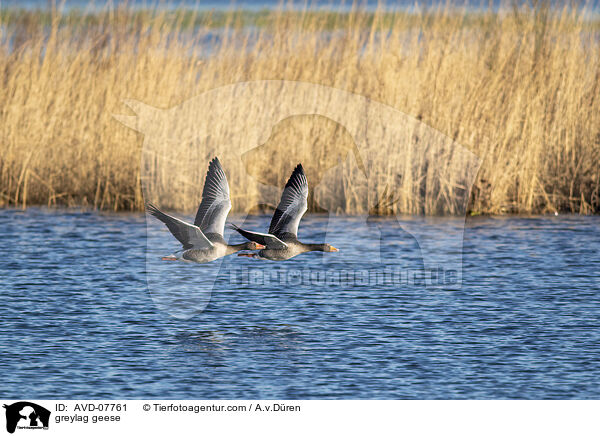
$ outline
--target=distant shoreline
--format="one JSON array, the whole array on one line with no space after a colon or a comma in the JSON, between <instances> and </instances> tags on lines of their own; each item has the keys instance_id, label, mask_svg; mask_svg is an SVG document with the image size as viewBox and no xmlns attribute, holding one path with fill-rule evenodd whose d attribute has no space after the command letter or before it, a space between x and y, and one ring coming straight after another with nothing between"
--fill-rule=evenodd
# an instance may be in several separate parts
<instances>
[{"instance_id":1,"label":"distant shoreline","mask_svg":"<svg viewBox=\"0 0 600 436\"><path fill-rule=\"evenodd\" d=\"M160 17L161 23L175 24L181 29L191 29L199 27L222 28L232 24L242 27L268 28L274 24L273 12L277 12L277 20L283 15L292 20L302 20L308 23L316 19L320 20L320 30L330 30L341 29L348 25L348 19L358 14L362 16L361 22L366 29L372 26L376 16L380 29L391 29L399 22L406 26L424 25L423 16L434 17L441 14L462 18L462 25L466 27L479 26L489 16L504 16L515 12L510 8L492 9L472 7L426 8L403 7L391 10L384 9L378 10L369 9L345 10L325 9L304 11L300 10L287 10L279 11L275 8L242 9L214 8L186 8L180 9L135 7L120 10L119 14L126 16L130 20L146 20ZM47 8L25 8L18 6L2 6L0 10L0 21L15 24L33 19L43 25L50 26L58 14ZM115 9L98 8L94 12L75 6L58 13L60 25L83 26L105 22L110 15L114 14ZM591 30L600 30L600 5L594 10L586 9L585 15L581 15Z\"/></svg>"},{"instance_id":2,"label":"distant shoreline","mask_svg":"<svg viewBox=\"0 0 600 436\"><path fill-rule=\"evenodd\" d=\"M465 9L471 11L486 11L491 9L496 12L513 10L513 2L505 0L482 1L478 0L455 1L433 0L415 2L411 0L392 1L364 0L357 2L342 0L314 0L310 1L300 0L244 0L224 2L216 0L201 1L193 0L154 0L149 2L145 0L113 0L110 7L114 9L125 7L132 10L155 9L166 11L171 10L218 11L227 12L234 10L253 12L278 10L283 7L287 10L300 11L306 10L339 12L346 13L358 8L364 11L373 12L378 9L389 12L403 12L420 13L426 10L435 10L436 8L449 6L458 9ZM45 10L51 9L51 2L47 0L6 0L1 3L3 9ZM62 6L62 12L68 12L74 10L97 12L107 8L106 6L93 4L88 0L56 0L56 6ZM568 3L553 1L545 1L551 7L559 10L565 7L570 8L574 5L579 8L586 8L596 12L600 12L600 4L591 4L583 0ZM523 6L527 2L521 1L518 6Z\"/></svg>"}]
</instances>

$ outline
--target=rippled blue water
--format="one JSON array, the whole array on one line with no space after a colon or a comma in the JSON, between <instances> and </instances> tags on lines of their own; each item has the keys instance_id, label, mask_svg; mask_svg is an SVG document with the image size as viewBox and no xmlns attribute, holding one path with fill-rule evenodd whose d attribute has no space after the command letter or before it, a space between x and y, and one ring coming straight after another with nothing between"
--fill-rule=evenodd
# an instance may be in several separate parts
<instances>
[{"instance_id":1,"label":"rippled blue water","mask_svg":"<svg viewBox=\"0 0 600 436\"><path fill-rule=\"evenodd\" d=\"M283 285L275 280L266 284L257 271L273 269L281 272L381 268L383 264L421 269L429 252L412 235L402 231L409 222L381 219L368 222L367 231L384 235L377 243L365 239L358 219L334 217L327 237L340 246L340 253L309 253L283 264L231 257L218 266L219 274L205 310L188 319L176 318L159 305L171 301L162 288L148 289L146 268L165 268L160 277L201 281L211 266L152 261L178 247L159 223L149 222L149 231L165 246L151 247L147 257L145 216L132 214L112 215L31 209L0 211L1 373L0 397L25 398L163 398L226 399L241 398L328 399L555 398L600 398L600 217L504 218L469 218L464 233L463 284L440 290L419 284L307 283L295 278ZM430 222L430 241L441 241L459 230L459 220L440 219ZM321 240L327 220L321 216L306 216L301 227L301 238ZM247 280L232 281L231 268L248 268ZM254 217L247 222L251 228L265 229L268 217ZM196 305L193 288L189 302L172 300L176 316L181 307ZM438 243L437 256L455 258L455 251L445 252L444 243Z\"/></svg>"}]
</instances>

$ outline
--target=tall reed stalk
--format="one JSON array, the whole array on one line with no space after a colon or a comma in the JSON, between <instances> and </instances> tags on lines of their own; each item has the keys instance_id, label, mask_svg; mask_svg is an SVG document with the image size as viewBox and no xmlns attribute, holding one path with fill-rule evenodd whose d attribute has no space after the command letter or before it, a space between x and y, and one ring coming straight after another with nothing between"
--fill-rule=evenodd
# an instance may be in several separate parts
<instances>
[{"instance_id":1,"label":"tall reed stalk","mask_svg":"<svg viewBox=\"0 0 600 436\"><path fill-rule=\"evenodd\" d=\"M131 98L165 109L215 87L248 80L281 79L317 83L364 95L418 118L480 156L483 162L471 194L470 213L543 213L561 211L587 214L600 212L600 23L580 9L540 7L500 11L468 11L447 7L416 13L353 10L347 13L289 11L212 13L208 12L116 9L93 13L4 10L1 15L0 74L0 205L24 207L28 205L78 205L111 210L141 210L143 206L140 169L141 135L117 122L111 114L127 112L122 99ZM278 143L312 148L317 141L349 141L342 128L315 116L291 118L277 133ZM418 180L398 182L395 171L407 157L391 151L376 175L395 201L375 213L448 213L452 210L431 210L402 200L402 193ZM230 178L235 211L247 210L259 194L239 177ZM340 213L365 213L368 206L353 200L351 189L331 189ZM281 182L295 162L286 162L284 152L268 157L274 179ZM199 201L197 188L167 206L183 209L192 207ZM241 172L241 161L226 168L232 174Z\"/></svg>"}]
</instances>

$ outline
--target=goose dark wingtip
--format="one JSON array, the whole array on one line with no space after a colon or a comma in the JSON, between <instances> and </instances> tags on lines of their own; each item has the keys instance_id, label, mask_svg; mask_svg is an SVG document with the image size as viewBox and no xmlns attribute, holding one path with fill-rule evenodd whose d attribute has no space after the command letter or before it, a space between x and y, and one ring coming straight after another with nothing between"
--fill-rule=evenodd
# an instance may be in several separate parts
<instances>
[{"instance_id":1,"label":"goose dark wingtip","mask_svg":"<svg viewBox=\"0 0 600 436\"><path fill-rule=\"evenodd\" d=\"M215 156L209 163L207 170L206 177L207 181L211 173L214 178L218 180L224 179L226 182L226 176L225 171L219 159Z\"/></svg>"},{"instance_id":2,"label":"goose dark wingtip","mask_svg":"<svg viewBox=\"0 0 600 436\"><path fill-rule=\"evenodd\" d=\"M220 166L220 162L217 156L214 156L210 161L209 163L209 167L214 164L219 164Z\"/></svg>"},{"instance_id":3,"label":"goose dark wingtip","mask_svg":"<svg viewBox=\"0 0 600 436\"><path fill-rule=\"evenodd\" d=\"M146 202L145 205L146 212L147 212L152 215L153 215L159 211L158 207L153 204L149 202Z\"/></svg>"},{"instance_id":4,"label":"goose dark wingtip","mask_svg":"<svg viewBox=\"0 0 600 436\"><path fill-rule=\"evenodd\" d=\"M216 177L224 176L225 172L223 167L220 161L217 156L214 156L209 162L206 173L207 177L211 174L214 174L218 176Z\"/></svg>"},{"instance_id":5,"label":"goose dark wingtip","mask_svg":"<svg viewBox=\"0 0 600 436\"><path fill-rule=\"evenodd\" d=\"M207 170L207 176L212 172L216 172L223 171L223 168L217 156L216 156L211 160L210 161Z\"/></svg>"},{"instance_id":6,"label":"goose dark wingtip","mask_svg":"<svg viewBox=\"0 0 600 436\"><path fill-rule=\"evenodd\" d=\"M285 186L286 188L294 185L296 180L298 179L303 183L307 183L306 180L306 176L303 167L301 163L299 163L294 169Z\"/></svg>"}]
</instances>

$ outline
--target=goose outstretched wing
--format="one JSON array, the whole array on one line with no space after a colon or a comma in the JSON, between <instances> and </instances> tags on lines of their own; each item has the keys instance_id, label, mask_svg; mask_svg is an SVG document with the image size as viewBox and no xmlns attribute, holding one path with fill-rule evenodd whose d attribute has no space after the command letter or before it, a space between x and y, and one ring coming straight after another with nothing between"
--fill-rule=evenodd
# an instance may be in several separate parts
<instances>
[{"instance_id":1,"label":"goose outstretched wing","mask_svg":"<svg viewBox=\"0 0 600 436\"><path fill-rule=\"evenodd\" d=\"M280 202L273 215L269 229L269 233L281 238L286 234L290 234L297 238L299 222L307 209L308 187L308 183L302 166L300 163L294 170L287 183L281 197Z\"/></svg>"},{"instance_id":2,"label":"goose outstretched wing","mask_svg":"<svg viewBox=\"0 0 600 436\"><path fill-rule=\"evenodd\" d=\"M202 195L202 200L197 212L194 222L194 225L200 228L205 234L214 233L223 236L224 227L227 216L232 206L230 199L230 195L228 183L225 173L217 157L210 162L208 169Z\"/></svg>"},{"instance_id":3,"label":"goose outstretched wing","mask_svg":"<svg viewBox=\"0 0 600 436\"><path fill-rule=\"evenodd\" d=\"M279 250L287 248L288 246L274 235L249 231L242 229L234 224L230 224L230 228L235 230L247 239L251 241L256 242L262 245L266 246L267 249L272 249Z\"/></svg>"},{"instance_id":4,"label":"goose outstretched wing","mask_svg":"<svg viewBox=\"0 0 600 436\"><path fill-rule=\"evenodd\" d=\"M146 206L147 211L152 215L164 223L176 239L182 244L185 250L193 248L202 249L212 248L213 244L208 240L200 228L194 225L185 222L179 219L164 213L155 206L149 203Z\"/></svg>"}]
</instances>

